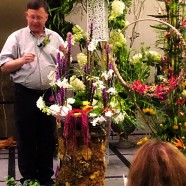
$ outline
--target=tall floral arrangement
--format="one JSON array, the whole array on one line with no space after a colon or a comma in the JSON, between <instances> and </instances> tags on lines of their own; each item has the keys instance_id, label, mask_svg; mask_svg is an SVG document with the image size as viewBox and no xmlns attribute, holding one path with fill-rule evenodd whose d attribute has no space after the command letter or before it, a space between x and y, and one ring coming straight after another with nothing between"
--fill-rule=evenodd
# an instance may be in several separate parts
<instances>
[{"instance_id":1,"label":"tall floral arrangement","mask_svg":"<svg viewBox=\"0 0 186 186\"><path fill-rule=\"evenodd\" d=\"M82 183L85 185L103 185L104 176L106 167L105 162L105 149L111 121L118 123L126 117L130 118L130 115L122 108L124 104L120 102L120 98L116 86L116 77L113 70L112 60L115 60L112 52L121 47L126 42L121 30L126 24L122 17L125 13L127 6L121 1L115 0L109 4L109 18L113 25L118 22L120 26L120 30L115 25L112 29L111 39L107 42L103 42L98 40L93 39L94 21L89 26L90 31L89 35L82 30L80 26L76 25L72 28L72 32L67 33L66 48L67 53L58 52L57 59L56 71L52 71L48 76L52 90L52 94L49 100L43 100L44 95L38 99L37 104L38 108L46 114L55 116L56 118L58 128L59 144L58 154L59 158L62 163L57 174L57 185L81 185ZM72 76L69 72L69 68L71 67L71 49L75 44L80 44L82 51L77 54L78 67L73 69L75 72ZM117 44L113 40L114 34L118 34L122 40L118 40L118 46L114 45ZM122 7L119 11L118 8Z\"/></svg>"},{"instance_id":2,"label":"tall floral arrangement","mask_svg":"<svg viewBox=\"0 0 186 186\"><path fill-rule=\"evenodd\" d=\"M180 1L172 0L168 1L164 0L165 7L163 15L154 16L162 19L147 18L146 20L154 20L160 23L154 26L160 39L157 40L157 47L163 49L163 55L149 50L150 49L143 46L142 45L141 52L136 54L130 59L128 56L124 58L125 55L121 55L123 59L123 64L128 65L134 72L139 72L133 79L129 79L127 72L125 76L118 76L128 93L130 93L132 99L134 100L135 106L142 117L143 123L149 126L152 136L165 141L169 141L173 143L181 149L185 149L186 125L185 108L185 46L185 27L186 29L185 20L185 1ZM155 81L148 81L147 77L153 77L149 70L153 67L155 68L155 72L153 75ZM135 69L135 66L144 66L145 72ZM128 61L135 63L134 67ZM144 76L140 75L144 72ZM139 21L146 21L144 20L136 20ZM120 75L125 74L120 72Z\"/></svg>"}]
</instances>

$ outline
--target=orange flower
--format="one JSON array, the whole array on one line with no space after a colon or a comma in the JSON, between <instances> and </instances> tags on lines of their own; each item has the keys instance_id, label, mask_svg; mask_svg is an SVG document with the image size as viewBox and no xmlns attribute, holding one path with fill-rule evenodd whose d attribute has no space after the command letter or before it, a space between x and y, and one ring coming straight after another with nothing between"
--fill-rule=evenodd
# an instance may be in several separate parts
<instances>
[{"instance_id":1,"label":"orange flower","mask_svg":"<svg viewBox=\"0 0 186 186\"><path fill-rule=\"evenodd\" d=\"M173 129L175 130L179 130L177 129L179 128L177 124L175 124L174 126L173 124Z\"/></svg>"},{"instance_id":2,"label":"orange flower","mask_svg":"<svg viewBox=\"0 0 186 186\"><path fill-rule=\"evenodd\" d=\"M175 141L173 143L176 147L180 147L184 149L185 149L185 146L182 139L181 138L177 139L179 138L175 138Z\"/></svg>"}]
</instances>

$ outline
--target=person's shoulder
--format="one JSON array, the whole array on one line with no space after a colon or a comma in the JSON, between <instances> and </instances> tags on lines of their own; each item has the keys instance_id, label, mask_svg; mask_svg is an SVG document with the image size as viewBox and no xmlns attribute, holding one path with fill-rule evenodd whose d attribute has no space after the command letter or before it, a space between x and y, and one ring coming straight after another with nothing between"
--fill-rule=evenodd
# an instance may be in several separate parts
<instances>
[{"instance_id":1,"label":"person's shoulder","mask_svg":"<svg viewBox=\"0 0 186 186\"><path fill-rule=\"evenodd\" d=\"M57 37L61 37L58 33L50 29L46 28L45 27L45 31L49 34Z\"/></svg>"},{"instance_id":2,"label":"person's shoulder","mask_svg":"<svg viewBox=\"0 0 186 186\"><path fill-rule=\"evenodd\" d=\"M23 27L25 28L21 28L11 33L10 36L14 36L24 33L22 32L27 32L28 28L29 27Z\"/></svg>"}]
</instances>

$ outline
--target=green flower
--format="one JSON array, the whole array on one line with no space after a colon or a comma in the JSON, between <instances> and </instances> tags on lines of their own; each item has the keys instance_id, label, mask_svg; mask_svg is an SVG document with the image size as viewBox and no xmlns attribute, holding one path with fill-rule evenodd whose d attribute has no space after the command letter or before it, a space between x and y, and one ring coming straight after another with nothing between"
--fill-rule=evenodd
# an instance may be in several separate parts
<instances>
[{"instance_id":1,"label":"green flower","mask_svg":"<svg viewBox=\"0 0 186 186\"><path fill-rule=\"evenodd\" d=\"M87 56L86 55L82 53L78 53L77 56L77 60L80 67L81 69L87 62Z\"/></svg>"},{"instance_id":2,"label":"green flower","mask_svg":"<svg viewBox=\"0 0 186 186\"><path fill-rule=\"evenodd\" d=\"M110 46L114 53L115 52L116 52L125 45L126 45L126 40L124 36L121 32L121 30L113 30L112 32L111 30L110 37L110 41L109 39Z\"/></svg>"}]
</instances>

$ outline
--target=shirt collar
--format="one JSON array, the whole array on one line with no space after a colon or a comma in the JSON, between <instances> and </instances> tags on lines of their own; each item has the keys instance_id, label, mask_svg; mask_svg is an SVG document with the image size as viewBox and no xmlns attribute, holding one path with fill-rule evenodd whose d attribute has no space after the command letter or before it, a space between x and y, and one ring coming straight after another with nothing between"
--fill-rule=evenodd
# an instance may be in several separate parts
<instances>
[{"instance_id":1,"label":"shirt collar","mask_svg":"<svg viewBox=\"0 0 186 186\"><path fill-rule=\"evenodd\" d=\"M46 36L46 27L44 27L44 31L43 34L39 35L41 36L39 37ZM29 27L27 26L28 29L31 35L33 35L35 38L35 34L31 31Z\"/></svg>"}]
</instances>

